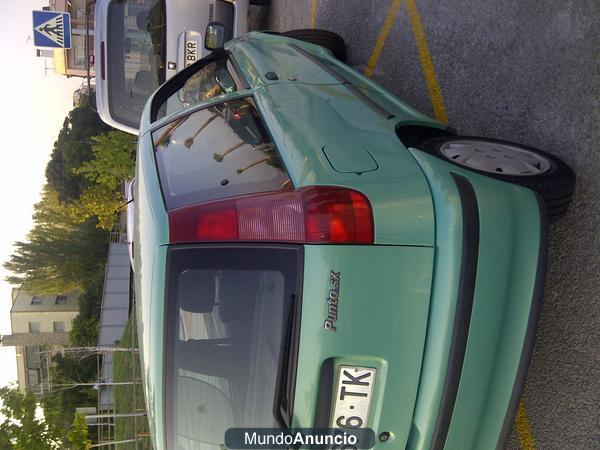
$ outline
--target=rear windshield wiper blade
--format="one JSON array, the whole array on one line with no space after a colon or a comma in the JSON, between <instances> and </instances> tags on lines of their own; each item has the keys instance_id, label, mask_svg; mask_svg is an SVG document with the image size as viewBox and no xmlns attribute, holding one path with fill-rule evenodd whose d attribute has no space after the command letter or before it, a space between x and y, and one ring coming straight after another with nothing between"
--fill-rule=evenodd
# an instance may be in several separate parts
<instances>
[{"instance_id":1,"label":"rear windshield wiper blade","mask_svg":"<svg viewBox=\"0 0 600 450\"><path fill-rule=\"evenodd\" d=\"M288 429L291 425L292 404L293 388L295 377L295 367L298 341L297 337L298 333L297 310L298 303L295 294L290 297L290 303L288 308L282 345L280 356L280 361L274 407L274 415L276 420L282 428Z\"/></svg>"}]
</instances>

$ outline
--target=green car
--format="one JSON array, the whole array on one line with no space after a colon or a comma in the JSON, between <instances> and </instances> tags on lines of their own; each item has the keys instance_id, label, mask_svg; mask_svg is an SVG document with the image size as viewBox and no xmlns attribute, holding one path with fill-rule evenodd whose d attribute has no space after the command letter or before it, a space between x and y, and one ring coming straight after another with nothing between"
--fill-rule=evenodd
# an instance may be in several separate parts
<instances>
[{"instance_id":1,"label":"green car","mask_svg":"<svg viewBox=\"0 0 600 450\"><path fill-rule=\"evenodd\" d=\"M374 430L377 449L502 449L509 435L528 367L544 286L547 222L566 212L574 187L574 175L564 163L549 154L516 143L455 135L455 131L421 114L333 56L343 54L338 37L324 31L298 32L292 35L254 32L223 45L219 23L208 26L206 45L213 53L174 76L156 91L145 107L141 123L134 195L133 257L142 367L151 439L155 449L225 449L225 432L231 428L369 428Z\"/></svg>"}]
</instances>

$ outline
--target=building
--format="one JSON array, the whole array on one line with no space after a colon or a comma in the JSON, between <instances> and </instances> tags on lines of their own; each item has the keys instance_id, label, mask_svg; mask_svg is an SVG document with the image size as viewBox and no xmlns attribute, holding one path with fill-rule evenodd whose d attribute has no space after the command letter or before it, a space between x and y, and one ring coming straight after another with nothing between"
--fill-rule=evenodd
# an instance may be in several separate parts
<instances>
[{"instance_id":1,"label":"building","mask_svg":"<svg viewBox=\"0 0 600 450\"><path fill-rule=\"evenodd\" d=\"M46 10L66 12L70 13L71 23L71 49L53 49L51 55L53 59L53 66L56 73L62 75L69 77L75 76L80 77L87 77L88 73L87 69L89 61L90 71L90 76L94 75L93 63L94 33L94 5L87 6L87 27L86 24L86 4L90 0L50 0L49 6L44 8ZM48 57L48 51L43 50L36 53L41 57Z\"/></svg>"},{"instance_id":2,"label":"building","mask_svg":"<svg viewBox=\"0 0 600 450\"><path fill-rule=\"evenodd\" d=\"M16 346L18 383L19 387L23 392L30 391L39 396L50 390L51 375L49 369L51 365L51 357L58 351L69 343L69 333L72 327L72 321L79 313L79 295L75 293L60 295L52 295L34 296L19 288L13 288L12 295L11 319L12 335L0 336L0 346Z\"/></svg>"}]
</instances>

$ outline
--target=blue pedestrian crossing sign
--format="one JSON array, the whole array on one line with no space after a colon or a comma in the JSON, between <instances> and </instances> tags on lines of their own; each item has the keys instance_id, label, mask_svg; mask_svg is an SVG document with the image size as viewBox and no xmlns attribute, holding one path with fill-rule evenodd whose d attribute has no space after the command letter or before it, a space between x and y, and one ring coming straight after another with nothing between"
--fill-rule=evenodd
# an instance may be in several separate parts
<instances>
[{"instance_id":1,"label":"blue pedestrian crossing sign","mask_svg":"<svg viewBox=\"0 0 600 450\"><path fill-rule=\"evenodd\" d=\"M33 11L34 45L40 47L63 48L67 49L71 48L71 33L70 14L66 12L54 11Z\"/></svg>"}]
</instances>

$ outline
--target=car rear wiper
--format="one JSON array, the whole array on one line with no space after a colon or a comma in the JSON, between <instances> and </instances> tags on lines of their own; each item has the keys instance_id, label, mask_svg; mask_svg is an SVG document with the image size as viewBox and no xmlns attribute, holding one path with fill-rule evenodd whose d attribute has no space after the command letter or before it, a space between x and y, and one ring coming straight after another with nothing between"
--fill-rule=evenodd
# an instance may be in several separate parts
<instances>
[{"instance_id":1,"label":"car rear wiper","mask_svg":"<svg viewBox=\"0 0 600 450\"><path fill-rule=\"evenodd\" d=\"M296 295L291 295L285 323L285 330L282 342L276 392L274 406L274 417L281 427L287 429L291 427L292 401L293 394L292 390L295 384L296 359L298 342L297 336L299 331L299 323L297 319L297 310L299 303L296 298Z\"/></svg>"}]
</instances>

